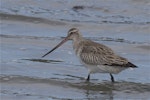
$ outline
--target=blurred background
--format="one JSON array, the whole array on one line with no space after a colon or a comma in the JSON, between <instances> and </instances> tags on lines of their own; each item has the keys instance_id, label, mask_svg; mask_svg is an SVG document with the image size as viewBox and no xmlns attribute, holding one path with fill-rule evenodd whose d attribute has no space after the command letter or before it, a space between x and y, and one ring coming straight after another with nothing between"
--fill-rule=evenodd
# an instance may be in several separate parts
<instances>
[{"instance_id":1,"label":"blurred background","mask_svg":"<svg viewBox=\"0 0 150 100\"><path fill-rule=\"evenodd\" d=\"M124 100L148 100L150 91L150 40L150 0L1 0L0 3L0 71L0 94L1 100ZM40 57L57 44L66 36L69 29L74 27L78 28L84 37L111 47L116 53L128 59L133 63L139 67L133 70L129 69L126 70L117 75L114 75L116 83L111 83L109 74L95 74L91 75L91 82L85 82L88 72L80 63L76 57L72 48L72 42L69 41L49 55L44 58Z\"/></svg>"}]
</instances>

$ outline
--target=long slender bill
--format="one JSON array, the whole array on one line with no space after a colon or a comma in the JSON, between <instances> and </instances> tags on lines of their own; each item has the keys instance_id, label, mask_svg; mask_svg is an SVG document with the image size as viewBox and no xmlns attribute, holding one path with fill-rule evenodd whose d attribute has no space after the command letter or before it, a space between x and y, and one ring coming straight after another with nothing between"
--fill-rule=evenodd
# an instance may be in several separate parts
<instances>
[{"instance_id":1,"label":"long slender bill","mask_svg":"<svg viewBox=\"0 0 150 100\"><path fill-rule=\"evenodd\" d=\"M49 54L59 47L69 39L69 36L68 36L63 40L51 50L42 56L42 58Z\"/></svg>"}]
</instances>

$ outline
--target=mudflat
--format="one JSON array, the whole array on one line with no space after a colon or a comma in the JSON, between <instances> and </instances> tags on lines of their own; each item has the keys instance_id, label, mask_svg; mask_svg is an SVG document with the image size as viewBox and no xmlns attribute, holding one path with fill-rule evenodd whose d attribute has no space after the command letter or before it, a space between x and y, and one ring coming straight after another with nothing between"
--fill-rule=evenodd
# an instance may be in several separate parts
<instances>
[{"instance_id":1,"label":"mudflat","mask_svg":"<svg viewBox=\"0 0 150 100\"><path fill-rule=\"evenodd\" d=\"M69 1L65 0L52 0L48 1L46 0L33 2L35 0L14 0L17 2L7 0L3 0L0 12L1 23L0 28L0 41L1 45L0 54L1 59L0 62L0 96L2 100L90 100L103 100L130 99L134 100L141 99L148 100L150 91L150 40L150 19L149 14L150 9L149 7L150 3L149 0L138 1L138 0L125 1L121 0L107 1L91 0L81 3L80 0L73 0ZM111 83L109 75L105 74L92 74L90 83L85 81L87 75L87 69L84 68L76 57L72 48L72 41L66 43L50 55L43 58L40 57L57 44L67 35L67 31L72 27L76 27L80 29L84 37L106 45L110 47L118 54L125 57L138 66L138 68L133 70L131 69L126 70L117 75L114 75L116 81L115 83Z\"/></svg>"}]
</instances>

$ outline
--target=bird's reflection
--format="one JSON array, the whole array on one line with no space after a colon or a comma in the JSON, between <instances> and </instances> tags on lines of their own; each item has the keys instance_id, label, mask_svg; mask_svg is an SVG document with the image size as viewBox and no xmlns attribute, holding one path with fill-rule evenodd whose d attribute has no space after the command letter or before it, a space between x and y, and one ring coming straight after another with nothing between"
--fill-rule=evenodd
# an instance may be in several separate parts
<instances>
[{"instance_id":1,"label":"bird's reflection","mask_svg":"<svg viewBox=\"0 0 150 100\"><path fill-rule=\"evenodd\" d=\"M73 85L78 87L77 88L83 89L87 100L92 100L90 99L97 100L102 100L106 99L109 100L113 100L114 92L113 94L114 87L114 83L110 82L95 83L85 81L80 83L76 83Z\"/></svg>"}]
</instances>

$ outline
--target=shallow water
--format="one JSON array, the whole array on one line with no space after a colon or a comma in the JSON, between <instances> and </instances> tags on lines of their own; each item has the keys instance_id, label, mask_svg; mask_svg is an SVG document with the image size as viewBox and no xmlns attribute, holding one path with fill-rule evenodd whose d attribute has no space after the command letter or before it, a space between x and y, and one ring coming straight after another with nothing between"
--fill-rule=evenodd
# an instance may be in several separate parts
<instances>
[{"instance_id":1,"label":"shallow water","mask_svg":"<svg viewBox=\"0 0 150 100\"><path fill-rule=\"evenodd\" d=\"M108 99L112 100L116 98L121 99L139 99L139 97L142 99L149 99L149 90L150 92L149 84L144 84L132 82L123 81L112 84L111 82L107 81L97 83L97 80L92 80L92 82L85 82L85 81L81 79L77 81L76 79L76 81L73 79L62 79L56 78L50 79L46 78L44 79L27 77L17 76L1 76L1 84L3 85L1 93L2 93L2 96L13 95L12 99L20 99L16 97L18 97L34 99L46 99L50 98L58 100L67 99L85 99ZM125 96L129 95L128 96L128 97ZM10 85L11 83L11 87ZM138 97L137 95L138 93Z\"/></svg>"},{"instance_id":2,"label":"shallow water","mask_svg":"<svg viewBox=\"0 0 150 100\"><path fill-rule=\"evenodd\" d=\"M2 0L2 6L0 9L1 26L0 37L1 47L0 54L1 58L0 75L1 91L0 95L2 100L53 100L118 100L127 99L138 100L136 99L148 100L150 91L150 67L149 69L150 61L150 13L149 0L145 0L141 1L137 0L116 0L112 1L98 0L92 0L81 2L78 0L52 0L48 1L37 0L36 2L32 0L14 0L18 2L6 0ZM128 69L115 76L116 83L111 83L109 74L95 74L91 75L91 82L85 82L88 72L80 63L76 57L72 48L72 43L69 41L52 53L44 58L40 57L52 48L64 38L71 27L75 27L79 28L85 38L90 39L99 43L102 43L112 48L117 53L122 56L127 58L136 65L139 67L133 70Z\"/></svg>"}]
</instances>

